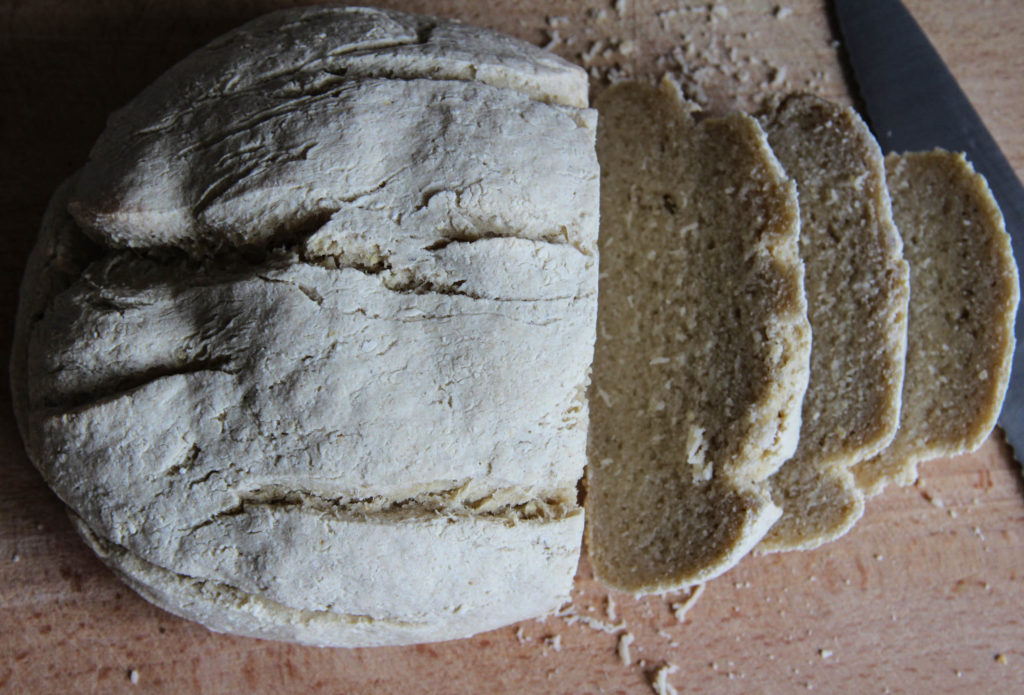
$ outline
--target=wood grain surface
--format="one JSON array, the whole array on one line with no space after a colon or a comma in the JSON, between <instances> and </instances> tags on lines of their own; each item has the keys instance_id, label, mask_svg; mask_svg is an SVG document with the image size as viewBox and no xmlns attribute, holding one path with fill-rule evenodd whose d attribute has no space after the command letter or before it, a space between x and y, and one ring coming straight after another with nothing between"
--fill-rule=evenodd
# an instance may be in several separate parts
<instances>
[{"instance_id":1,"label":"wood grain surface","mask_svg":"<svg viewBox=\"0 0 1024 695\"><path fill-rule=\"evenodd\" d=\"M219 635L155 609L121 584L75 537L61 507L26 458L13 420L4 368L0 412L0 691L16 693L484 693L646 693L659 666L675 665L667 683L684 693L1014 693L1024 691L1024 482L998 432L976 454L925 464L918 486L889 490L870 502L864 519L846 538L813 552L753 557L709 585L681 623L671 610L686 594L638 599L601 589L582 563L571 613L449 643L402 648L322 650ZM20 274L51 191L83 162L107 115L189 51L247 19L285 4L268 0L94 0L1 0L0 9L0 216L5 244L0 260L0 362L7 364ZM381 5L450 17L498 29L544 46L594 69L597 90L609 74L652 78L669 71L711 109L752 108L766 92L805 89L848 103L852 100L834 30L822 3L809 0L774 2L549 2L393 0ZM1018 0L907 1L1019 172L1024 175L1024 52L1020 51L1024 4ZM616 653L617 642L626 631L635 638L627 664Z\"/></svg>"}]
</instances>

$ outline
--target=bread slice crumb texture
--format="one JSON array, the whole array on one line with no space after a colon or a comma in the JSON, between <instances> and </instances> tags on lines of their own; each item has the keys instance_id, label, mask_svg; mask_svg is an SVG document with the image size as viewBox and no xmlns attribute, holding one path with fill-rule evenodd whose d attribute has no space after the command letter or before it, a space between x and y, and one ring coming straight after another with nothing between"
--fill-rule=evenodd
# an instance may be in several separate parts
<instances>
[{"instance_id":1,"label":"bread slice crumb texture","mask_svg":"<svg viewBox=\"0 0 1024 695\"><path fill-rule=\"evenodd\" d=\"M805 283L813 341L809 389L804 399L800 440L795 454L772 479L772 499L783 508L783 514L759 548L774 551L812 548L843 535L863 514L864 498L847 468L877 453L892 440L898 424L905 363L909 272L902 255L902 242L893 221L882 152L864 122L851 110L810 95L791 95L762 119L774 152L797 185L801 216L800 247L806 270Z\"/></svg>"},{"instance_id":2,"label":"bread slice crumb texture","mask_svg":"<svg viewBox=\"0 0 1024 695\"><path fill-rule=\"evenodd\" d=\"M911 276L906 374L899 431L887 449L854 469L858 485L868 494L878 493L887 483L908 484L916 480L918 462L936 457L956 455L977 449L995 426L1009 379L1014 343L1013 327L1019 298L1018 274L1001 213L985 181L960 154L938 151L886 156L886 167L896 223L902 234Z\"/></svg>"},{"instance_id":3,"label":"bread slice crumb texture","mask_svg":"<svg viewBox=\"0 0 1024 695\"><path fill-rule=\"evenodd\" d=\"M795 450L801 404L808 377L810 340L798 247L799 215L794 187L777 163L756 120L739 114L697 122L674 93L635 83L624 83L607 90L599 101L598 155L602 170L599 319L592 388L587 484L588 548L597 576L610 586L635 593L664 591L703 581L730 568L761 538L779 514L763 481Z\"/></svg>"}]
</instances>

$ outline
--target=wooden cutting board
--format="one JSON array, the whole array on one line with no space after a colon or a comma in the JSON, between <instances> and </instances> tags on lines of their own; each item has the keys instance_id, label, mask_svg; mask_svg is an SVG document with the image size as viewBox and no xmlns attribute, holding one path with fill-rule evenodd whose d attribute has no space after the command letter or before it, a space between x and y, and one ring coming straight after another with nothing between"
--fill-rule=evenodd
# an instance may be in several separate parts
<instances>
[{"instance_id":1,"label":"wooden cutting board","mask_svg":"<svg viewBox=\"0 0 1024 695\"><path fill-rule=\"evenodd\" d=\"M1012 693L1024 690L1024 480L997 432L976 454L925 464L918 486L889 490L870 502L865 518L846 538L813 552L753 557L711 584L680 623L671 610L686 594L637 600L601 589L582 564L571 613L450 643L381 649L323 650L217 635L152 607L123 586L76 538L57 501L26 459L12 418L5 373L0 412L0 692L333 693L647 693L652 672L665 663L679 667L667 680L682 693L787 693L808 690L863 693ZM7 245L0 275L0 359L8 361L18 281L49 193L82 162L108 114L189 51L245 20L286 3L271 0L145 1L1 0L0 5L0 210ZM819 1L733 2L547 2L394 0L386 6L453 17L517 35L594 69L595 77L676 74L688 92L715 110L752 106L764 92L803 88L848 103L851 99L832 26ZM1019 50L1024 8L1019 0L912 1L907 3L949 63L1019 174L1024 174L1024 52ZM635 638L627 664L615 653L619 636L627 632Z\"/></svg>"}]
</instances>

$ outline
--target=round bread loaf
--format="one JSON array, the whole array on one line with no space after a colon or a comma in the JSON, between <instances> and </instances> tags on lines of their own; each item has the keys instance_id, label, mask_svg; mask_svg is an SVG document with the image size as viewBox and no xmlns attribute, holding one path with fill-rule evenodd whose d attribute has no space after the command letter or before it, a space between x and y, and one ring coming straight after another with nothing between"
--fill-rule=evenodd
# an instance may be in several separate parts
<instances>
[{"instance_id":1,"label":"round bread loaf","mask_svg":"<svg viewBox=\"0 0 1024 695\"><path fill-rule=\"evenodd\" d=\"M588 382L596 318L598 190L594 112L586 108L587 79L582 70L522 42L456 23L367 8L306 8L267 15L221 37L175 66L111 119L85 166L55 193L24 279L12 367L15 406L29 455L93 549L138 592L158 605L220 631L321 645L381 645L457 638L552 611L567 599L579 553L584 518L575 497L585 460Z\"/></svg>"}]
</instances>

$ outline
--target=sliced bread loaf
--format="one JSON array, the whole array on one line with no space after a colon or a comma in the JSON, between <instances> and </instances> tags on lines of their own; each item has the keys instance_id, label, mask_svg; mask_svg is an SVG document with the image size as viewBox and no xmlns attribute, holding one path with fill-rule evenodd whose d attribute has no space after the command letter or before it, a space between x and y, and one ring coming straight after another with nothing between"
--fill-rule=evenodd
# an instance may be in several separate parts
<instances>
[{"instance_id":1,"label":"sliced bread loaf","mask_svg":"<svg viewBox=\"0 0 1024 695\"><path fill-rule=\"evenodd\" d=\"M810 382L803 404L801 432L796 454L771 478L773 499L784 511L759 548L766 550L808 549L844 534L863 513L863 497L847 468L876 453L890 442L898 425L906 346L906 322L909 291L908 267L902 256L902 242L893 222L882 153L870 131L854 111L810 95L792 95L762 118L771 146L798 189L801 220L800 252L806 268L805 284L813 341Z\"/></svg>"},{"instance_id":2,"label":"sliced bread loaf","mask_svg":"<svg viewBox=\"0 0 1024 695\"><path fill-rule=\"evenodd\" d=\"M911 274L907 361L899 431L891 444L879 454L855 466L856 483L868 494L877 493L888 483L909 484L917 478L917 462L940 456L955 455L978 448L994 427L1008 382L1014 342L1013 324L1019 297L1018 276L1001 213L985 181L960 154L937 151L887 156L885 161L896 223L901 231Z\"/></svg>"},{"instance_id":3,"label":"sliced bread loaf","mask_svg":"<svg viewBox=\"0 0 1024 695\"><path fill-rule=\"evenodd\" d=\"M663 591L707 580L731 567L760 540L779 514L764 480L793 453L799 428L800 406L808 380L810 339L798 246L799 216L795 188L775 159L762 129L753 118L737 114L698 123L676 93L636 83L620 83L599 98L598 155L602 171L598 339L593 374L587 484L588 550L597 576L610 586L637 593Z\"/></svg>"}]
</instances>

